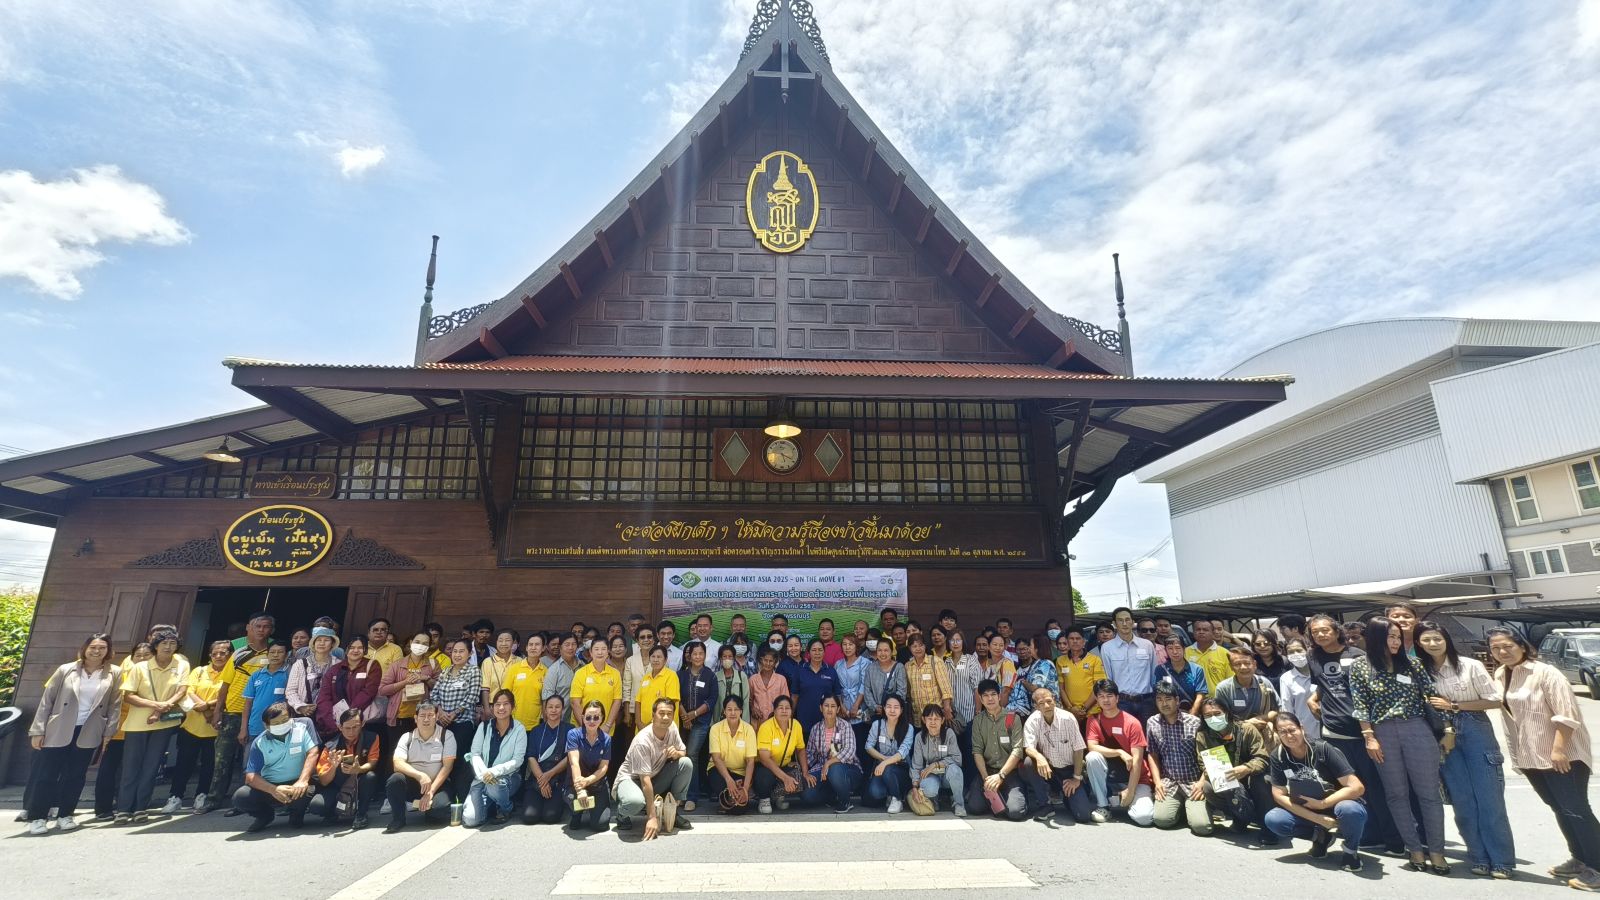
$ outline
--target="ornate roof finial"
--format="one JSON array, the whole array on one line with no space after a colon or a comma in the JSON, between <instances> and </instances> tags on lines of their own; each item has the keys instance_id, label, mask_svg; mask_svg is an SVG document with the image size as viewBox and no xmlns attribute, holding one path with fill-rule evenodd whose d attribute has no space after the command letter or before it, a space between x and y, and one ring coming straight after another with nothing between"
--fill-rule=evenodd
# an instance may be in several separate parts
<instances>
[{"instance_id":1,"label":"ornate roof finial","mask_svg":"<svg viewBox=\"0 0 1600 900\"><path fill-rule=\"evenodd\" d=\"M433 235L429 261L426 272L424 295L419 316L419 323L415 351L415 362L420 363L423 357L423 352L430 335L433 316L433 288L435 283L437 255L438 235Z\"/></svg>"},{"instance_id":2,"label":"ornate roof finial","mask_svg":"<svg viewBox=\"0 0 1600 900\"><path fill-rule=\"evenodd\" d=\"M1120 268L1119 253L1113 253L1114 275L1114 290L1117 307L1121 353L1128 362L1130 369L1129 374L1132 374L1131 338L1129 325L1125 312L1125 296Z\"/></svg>"},{"instance_id":3,"label":"ornate roof finial","mask_svg":"<svg viewBox=\"0 0 1600 900\"><path fill-rule=\"evenodd\" d=\"M757 5L740 58L747 56L760 40L780 19L782 13L786 10L790 13L790 19L801 34L808 38L813 48L824 61L831 63L810 0L758 0Z\"/></svg>"}]
</instances>

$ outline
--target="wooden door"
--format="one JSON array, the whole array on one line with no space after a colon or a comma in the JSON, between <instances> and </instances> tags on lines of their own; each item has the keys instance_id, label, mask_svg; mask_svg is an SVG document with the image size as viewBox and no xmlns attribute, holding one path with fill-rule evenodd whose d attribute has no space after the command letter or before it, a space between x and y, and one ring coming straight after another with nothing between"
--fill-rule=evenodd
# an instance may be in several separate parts
<instances>
[{"instance_id":1,"label":"wooden door","mask_svg":"<svg viewBox=\"0 0 1600 900\"><path fill-rule=\"evenodd\" d=\"M373 618L382 617L390 620L394 637L397 642L402 642L418 631L427 620L430 610L431 586L383 586L379 587L351 587L345 616L346 630L350 633L366 634L367 625Z\"/></svg>"},{"instance_id":2,"label":"wooden door","mask_svg":"<svg viewBox=\"0 0 1600 900\"><path fill-rule=\"evenodd\" d=\"M182 641L191 618L198 588L192 585L159 584L118 584L113 586L106 630L110 636L115 654L122 654L134 644L144 640L150 628L156 624L169 624L176 628Z\"/></svg>"}]
</instances>

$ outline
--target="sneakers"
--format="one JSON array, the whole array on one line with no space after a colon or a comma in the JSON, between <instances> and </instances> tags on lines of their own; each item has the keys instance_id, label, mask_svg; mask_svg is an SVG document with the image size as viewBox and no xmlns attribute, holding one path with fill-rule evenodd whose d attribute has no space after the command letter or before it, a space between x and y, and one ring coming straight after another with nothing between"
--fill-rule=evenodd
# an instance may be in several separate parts
<instances>
[{"instance_id":1,"label":"sneakers","mask_svg":"<svg viewBox=\"0 0 1600 900\"><path fill-rule=\"evenodd\" d=\"M1346 852L1341 857L1340 869L1353 873L1361 871L1363 865L1359 857L1355 854Z\"/></svg>"},{"instance_id":2,"label":"sneakers","mask_svg":"<svg viewBox=\"0 0 1600 900\"><path fill-rule=\"evenodd\" d=\"M1091 820L1097 824L1104 824L1110 821L1110 815L1108 810L1102 807L1094 809L1091 814Z\"/></svg>"},{"instance_id":3,"label":"sneakers","mask_svg":"<svg viewBox=\"0 0 1600 900\"><path fill-rule=\"evenodd\" d=\"M773 804L771 798L763 798L759 801L758 808L760 814L771 814L773 811Z\"/></svg>"},{"instance_id":4,"label":"sneakers","mask_svg":"<svg viewBox=\"0 0 1600 900\"><path fill-rule=\"evenodd\" d=\"M133 819L132 815L127 813L116 813L113 820L113 825L127 825L131 823Z\"/></svg>"},{"instance_id":5,"label":"sneakers","mask_svg":"<svg viewBox=\"0 0 1600 900\"><path fill-rule=\"evenodd\" d=\"M659 807L660 829L662 833L669 834L675 832L677 817L678 801L673 794L669 793L659 798Z\"/></svg>"},{"instance_id":6,"label":"sneakers","mask_svg":"<svg viewBox=\"0 0 1600 900\"><path fill-rule=\"evenodd\" d=\"M834 811L839 814L849 813L854 808L854 804L850 800L846 799L836 806L834 807Z\"/></svg>"},{"instance_id":7,"label":"sneakers","mask_svg":"<svg viewBox=\"0 0 1600 900\"><path fill-rule=\"evenodd\" d=\"M196 814L201 814L209 811L210 807L208 804L208 795L205 793L198 793L195 798L193 809Z\"/></svg>"},{"instance_id":8,"label":"sneakers","mask_svg":"<svg viewBox=\"0 0 1600 900\"><path fill-rule=\"evenodd\" d=\"M1568 880L1568 886L1581 891L1600 891L1600 873L1585 866L1582 872Z\"/></svg>"},{"instance_id":9,"label":"sneakers","mask_svg":"<svg viewBox=\"0 0 1600 900\"><path fill-rule=\"evenodd\" d=\"M789 808L790 802L786 794L781 791L774 793L775 807L780 811L784 811Z\"/></svg>"},{"instance_id":10,"label":"sneakers","mask_svg":"<svg viewBox=\"0 0 1600 900\"><path fill-rule=\"evenodd\" d=\"M171 796L161 809L161 813L165 815L171 815L176 813L182 808L182 799L177 796Z\"/></svg>"},{"instance_id":11,"label":"sneakers","mask_svg":"<svg viewBox=\"0 0 1600 900\"><path fill-rule=\"evenodd\" d=\"M684 812L693 812L696 808L696 802L693 800L686 800L683 805L682 808Z\"/></svg>"},{"instance_id":12,"label":"sneakers","mask_svg":"<svg viewBox=\"0 0 1600 900\"><path fill-rule=\"evenodd\" d=\"M1574 877L1582 873L1585 868L1584 864L1574 858L1572 858L1561 864L1550 868L1548 871L1551 876L1559 878L1569 878Z\"/></svg>"},{"instance_id":13,"label":"sneakers","mask_svg":"<svg viewBox=\"0 0 1600 900\"><path fill-rule=\"evenodd\" d=\"M132 824L143 824L149 821L149 814L147 810L140 810L132 814Z\"/></svg>"},{"instance_id":14,"label":"sneakers","mask_svg":"<svg viewBox=\"0 0 1600 900\"><path fill-rule=\"evenodd\" d=\"M26 830L26 834L38 836L47 834L48 829L48 820L40 818L30 821Z\"/></svg>"},{"instance_id":15,"label":"sneakers","mask_svg":"<svg viewBox=\"0 0 1600 900\"><path fill-rule=\"evenodd\" d=\"M368 827L369 822L367 817L358 815L354 819L351 826L351 831L357 831L362 830Z\"/></svg>"},{"instance_id":16,"label":"sneakers","mask_svg":"<svg viewBox=\"0 0 1600 900\"><path fill-rule=\"evenodd\" d=\"M58 832L65 833L76 829L80 826L71 815L57 818L56 823Z\"/></svg>"},{"instance_id":17,"label":"sneakers","mask_svg":"<svg viewBox=\"0 0 1600 900\"><path fill-rule=\"evenodd\" d=\"M961 818L966 818L968 814L964 804L957 804L953 806L953 812L956 817Z\"/></svg>"},{"instance_id":18,"label":"sneakers","mask_svg":"<svg viewBox=\"0 0 1600 900\"><path fill-rule=\"evenodd\" d=\"M887 805L887 814L897 814L903 811L904 807L903 802L897 798L889 798Z\"/></svg>"},{"instance_id":19,"label":"sneakers","mask_svg":"<svg viewBox=\"0 0 1600 900\"><path fill-rule=\"evenodd\" d=\"M1492 877L1499 880L1509 880L1514 877L1515 871L1513 868L1494 868L1491 873Z\"/></svg>"},{"instance_id":20,"label":"sneakers","mask_svg":"<svg viewBox=\"0 0 1600 900\"><path fill-rule=\"evenodd\" d=\"M1330 830L1319 826L1315 830L1312 840L1310 854L1314 858L1321 858L1325 856L1334 837Z\"/></svg>"}]
</instances>

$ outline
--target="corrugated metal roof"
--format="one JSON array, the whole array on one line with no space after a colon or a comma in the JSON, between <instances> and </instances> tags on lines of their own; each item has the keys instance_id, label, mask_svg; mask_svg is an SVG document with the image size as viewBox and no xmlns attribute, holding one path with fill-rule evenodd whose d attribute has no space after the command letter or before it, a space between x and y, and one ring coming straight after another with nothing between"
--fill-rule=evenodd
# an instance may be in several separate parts
<instances>
[{"instance_id":1,"label":"corrugated metal roof","mask_svg":"<svg viewBox=\"0 0 1600 900\"><path fill-rule=\"evenodd\" d=\"M1596 400L1600 376L1600 343L1594 343L1434 381L1431 386L1432 401L1436 404L1450 466L1450 478L1459 483L1473 482L1566 459L1593 454L1600 446L1600 401Z\"/></svg>"},{"instance_id":2,"label":"corrugated metal roof","mask_svg":"<svg viewBox=\"0 0 1600 900\"><path fill-rule=\"evenodd\" d=\"M303 363L231 357L223 361L228 368L265 367L319 369L544 372L612 374L691 374L880 377L973 378L1024 380L1198 383L1239 382L1292 384L1293 377L1280 375L1221 378L1130 377L1056 370L1040 365L992 363L885 361L719 358L563 356L510 356L499 359L460 363L427 363L420 366L399 365Z\"/></svg>"},{"instance_id":3,"label":"corrugated metal roof","mask_svg":"<svg viewBox=\"0 0 1600 900\"><path fill-rule=\"evenodd\" d=\"M158 464L134 456L121 456L59 470L63 474L90 481L161 468Z\"/></svg>"},{"instance_id":4,"label":"corrugated metal roof","mask_svg":"<svg viewBox=\"0 0 1600 900\"><path fill-rule=\"evenodd\" d=\"M300 393L349 421L359 424L365 424L395 417L424 411L426 407L409 396L384 394L329 388L299 388Z\"/></svg>"},{"instance_id":5,"label":"corrugated metal roof","mask_svg":"<svg viewBox=\"0 0 1600 900\"><path fill-rule=\"evenodd\" d=\"M38 494L48 494L68 489L69 485L45 478L34 476L29 476L0 483L1 486Z\"/></svg>"},{"instance_id":6,"label":"corrugated metal roof","mask_svg":"<svg viewBox=\"0 0 1600 900\"><path fill-rule=\"evenodd\" d=\"M269 443L275 443L316 435L316 430L296 420L279 424L252 429L242 433Z\"/></svg>"}]
</instances>

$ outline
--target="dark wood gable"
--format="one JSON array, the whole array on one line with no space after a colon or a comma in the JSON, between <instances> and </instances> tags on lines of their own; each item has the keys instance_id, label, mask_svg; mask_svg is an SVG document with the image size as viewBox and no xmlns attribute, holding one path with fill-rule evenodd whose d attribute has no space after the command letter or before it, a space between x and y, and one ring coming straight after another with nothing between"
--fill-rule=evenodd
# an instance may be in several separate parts
<instances>
[{"instance_id":1,"label":"dark wood gable","mask_svg":"<svg viewBox=\"0 0 1600 900\"><path fill-rule=\"evenodd\" d=\"M504 344L507 353L703 357L815 358L1031 362L1004 334L987 325L930 254L901 229L834 150L833 136L821 134L791 109L787 122L772 112L708 163L698 184L685 185L685 198L623 255L566 315ZM817 230L802 248L787 255L760 247L748 225L745 208L746 180L764 155L779 148L795 152L813 169L821 199Z\"/></svg>"}]
</instances>

